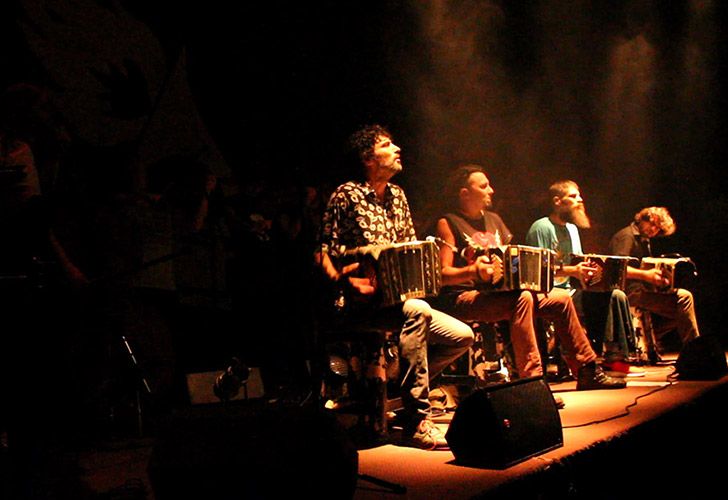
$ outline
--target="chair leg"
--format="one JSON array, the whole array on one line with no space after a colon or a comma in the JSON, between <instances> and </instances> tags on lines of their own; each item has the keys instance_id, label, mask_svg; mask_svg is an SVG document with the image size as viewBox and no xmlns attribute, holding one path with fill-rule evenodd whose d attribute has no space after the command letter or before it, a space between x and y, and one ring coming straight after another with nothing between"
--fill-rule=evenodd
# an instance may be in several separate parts
<instances>
[{"instance_id":1,"label":"chair leg","mask_svg":"<svg viewBox=\"0 0 728 500\"><path fill-rule=\"evenodd\" d=\"M395 401L390 401L388 396L387 357L384 350L389 346L386 333L377 331L346 334L340 333L331 336L336 339L324 343L318 392L323 407L336 413L358 445L367 446L388 441L389 435L387 413L397 406Z\"/></svg>"},{"instance_id":2,"label":"chair leg","mask_svg":"<svg viewBox=\"0 0 728 500\"><path fill-rule=\"evenodd\" d=\"M642 309L634 307L632 310L634 320L635 342L635 355L640 363L655 365L663 361L659 351L652 323L651 313Z\"/></svg>"},{"instance_id":3,"label":"chair leg","mask_svg":"<svg viewBox=\"0 0 728 500\"><path fill-rule=\"evenodd\" d=\"M538 321L536 331L544 372L548 380L556 382L560 382L573 379L573 375L562 354L560 344L553 323L539 317ZM555 372L549 371L549 367L555 367Z\"/></svg>"}]
</instances>

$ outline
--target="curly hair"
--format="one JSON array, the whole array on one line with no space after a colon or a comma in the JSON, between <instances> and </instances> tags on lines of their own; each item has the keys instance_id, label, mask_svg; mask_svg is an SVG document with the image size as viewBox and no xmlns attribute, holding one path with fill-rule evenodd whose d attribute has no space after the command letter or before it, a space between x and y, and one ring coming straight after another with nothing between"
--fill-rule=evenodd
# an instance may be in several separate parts
<instances>
[{"instance_id":1,"label":"curly hair","mask_svg":"<svg viewBox=\"0 0 728 500\"><path fill-rule=\"evenodd\" d=\"M372 158L374 151L374 147L380 137L392 138L391 133L383 126L376 124L364 126L349 136L348 145L349 152L357 158L362 163Z\"/></svg>"},{"instance_id":2,"label":"curly hair","mask_svg":"<svg viewBox=\"0 0 728 500\"><path fill-rule=\"evenodd\" d=\"M669 236L676 232L676 225L666 207L658 207L654 206L644 208L635 214L634 218L634 222L638 224L641 221L649 222L655 225L659 230L658 236Z\"/></svg>"}]
</instances>

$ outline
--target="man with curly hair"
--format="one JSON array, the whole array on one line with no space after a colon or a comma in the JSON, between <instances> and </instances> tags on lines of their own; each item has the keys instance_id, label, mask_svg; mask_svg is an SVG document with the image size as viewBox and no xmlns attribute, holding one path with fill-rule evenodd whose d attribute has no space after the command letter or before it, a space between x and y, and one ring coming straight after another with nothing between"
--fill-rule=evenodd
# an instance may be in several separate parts
<instances>
[{"instance_id":1,"label":"man with curly hair","mask_svg":"<svg viewBox=\"0 0 728 500\"><path fill-rule=\"evenodd\" d=\"M346 250L375 245L384 246L397 243L416 241L416 234L407 199L403 189L389 180L403 169L399 147L394 144L391 134L381 125L368 125L353 133L349 140L349 151L353 159L362 170L362 178L341 184L332 194L322 219L322 227L316 259L327 279L347 292L341 297L352 305L351 321L400 329L399 345L402 376L401 391L404 409L402 415L404 444L425 449L447 449L447 442L442 431L432 422L429 395L429 381L466 351L473 344L474 334L468 325L431 307L424 299L408 299L401 304L387 307L372 307L372 299L377 291L373 280L357 272L359 264L342 265Z\"/></svg>"},{"instance_id":2,"label":"man with curly hair","mask_svg":"<svg viewBox=\"0 0 728 500\"><path fill-rule=\"evenodd\" d=\"M628 282L628 295L630 304L656 315L653 324L655 337L658 342L669 332L676 330L682 346L700 335L697 322L693 294L686 289L678 288L668 293L654 291L646 285L657 287L667 284L659 268L641 269L629 266L627 275ZM609 247L612 254L630 256L640 259L652 256L651 243L652 238L668 236L674 234L676 226L667 208L652 206L644 208L635 214L633 221L612 236Z\"/></svg>"}]
</instances>

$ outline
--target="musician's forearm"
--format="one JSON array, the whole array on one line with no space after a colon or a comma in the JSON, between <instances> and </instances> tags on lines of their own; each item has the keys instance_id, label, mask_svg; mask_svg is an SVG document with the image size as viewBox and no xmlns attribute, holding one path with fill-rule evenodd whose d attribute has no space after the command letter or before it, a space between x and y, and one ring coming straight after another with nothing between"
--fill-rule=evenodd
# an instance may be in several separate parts
<instances>
[{"instance_id":1,"label":"musician's forearm","mask_svg":"<svg viewBox=\"0 0 728 500\"><path fill-rule=\"evenodd\" d=\"M556 269L556 273L555 273L557 277L570 277L579 278L580 274L579 267L572 265L564 265Z\"/></svg>"},{"instance_id":2,"label":"musician's forearm","mask_svg":"<svg viewBox=\"0 0 728 500\"><path fill-rule=\"evenodd\" d=\"M442 280L444 285L454 285L464 283L469 281L478 280L477 268L476 268L475 264L469 266L460 268L454 267L446 267L442 269Z\"/></svg>"},{"instance_id":3,"label":"musician's forearm","mask_svg":"<svg viewBox=\"0 0 728 500\"><path fill-rule=\"evenodd\" d=\"M651 281L649 274L643 270L628 266L626 270L626 275L627 279L636 280L647 281Z\"/></svg>"},{"instance_id":4,"label":"musician's forearm","mask_svg":"<svg viewBox=\"0 0 728 500\"><path fill-rule=\"evenodd\" d=\"M652 284L661 284L662 276L654 269L640 269L629 266L627 268L627 279L638 280Z\"/></svg>"},{"instance_id":5,"label":"musician's forearm","mask_svg":"<svg viewBox=\"0 0 728 500\"><path fill-rule=\"evenodd\" d=\"M327 253L317 252L314 256L315 261L325 274L330 280L335 282L340 280L342 275L334 265Z\"/></svg>"}]
</instances>

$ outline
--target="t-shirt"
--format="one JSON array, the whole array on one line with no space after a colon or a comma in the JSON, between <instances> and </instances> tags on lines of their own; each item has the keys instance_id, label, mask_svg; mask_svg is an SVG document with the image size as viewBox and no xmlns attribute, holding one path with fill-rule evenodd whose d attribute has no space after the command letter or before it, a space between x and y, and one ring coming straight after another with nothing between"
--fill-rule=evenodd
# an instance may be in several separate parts
<instances>
[{"instance_id":1,"label":"t-shirt","mask_svg":"<svg viewBox=\"0 0 728 500\"><path fill-rule=\"evenodd\" d=\"M526 235L526 245L554 250L557 254L557 260L563 264L569 264L571 260L571 254L582 254L582 248L578 229L574 224L568 223L561 225L553 223L549 217L544 217L535 221L531 226ZM556 278L554 285L561 288L570 288L569 278L565 276L561 276Z\"/></svg>"}]
</instances>

